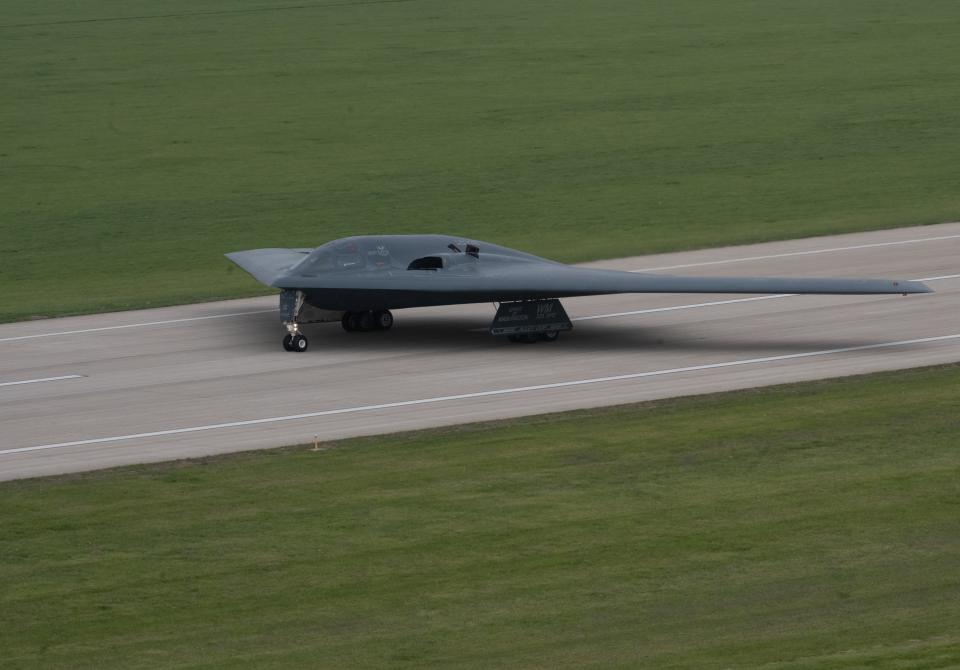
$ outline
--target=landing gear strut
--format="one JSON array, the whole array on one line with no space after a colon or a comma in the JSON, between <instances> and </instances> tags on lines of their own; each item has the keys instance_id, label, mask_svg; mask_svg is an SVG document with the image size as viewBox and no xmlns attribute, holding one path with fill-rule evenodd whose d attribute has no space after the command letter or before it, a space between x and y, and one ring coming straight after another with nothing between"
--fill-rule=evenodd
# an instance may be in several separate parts
<instances>
[{"instance_id":1,"label":"landing gear strut","mask_svg":"<svg viewBox=\"0 0 960 670\"><path fill-rule=\"evenodd\" d=\"M300 332L298 323L305 301L305 296L302 291L282 290L280 297L280 307L281 317L288 333L284 336L282 344L285 351L294 352L302 352L307 350L309 343L306 337Z\"/></svg>"},{"instance_id":2,"label":"landing gear strut","mask_svg":"<svg viewBox=\"0 0 960 670\"><path fill-rule=\"evenodd\" d=\"M386 310L368 311L359 312L345 312L341 320L341 323L344 330L350 332L362 332L376 330L388 330L392 327L394 320L390 311Z\"/></svg>"}]
</instances>

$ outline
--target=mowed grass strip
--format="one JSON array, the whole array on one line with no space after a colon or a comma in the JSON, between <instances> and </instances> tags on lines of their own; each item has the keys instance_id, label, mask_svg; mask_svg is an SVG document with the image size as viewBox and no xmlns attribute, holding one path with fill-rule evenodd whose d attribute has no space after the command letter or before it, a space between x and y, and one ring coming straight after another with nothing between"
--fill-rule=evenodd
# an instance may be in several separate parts
<instances>
[{"instance_id":1,"label":"mowed grass strip","mask_svg":"<svg viewBox=\"0 0 960 670\"><path fill-rule=\"evenodd\" d=\"M852 668L955 667L960 663L960 365L900 372L337 443L318 453L306 447L0 484L0 646L4 668L450 667Z\"/></svg>"},{"instance_id":2,"label":"mowed grass strip","mask_svg":"<svg viewBox=\"0 0 960 670\"><path fill-rule=\"evenodd\" d=\"M565 262L960 219L960 48L960 4L950 0L904 3L858 0L830 3L783 0L630 0L335 2L272 2L268 0L66 1L6 0L0 4L0 81L4 98L0 141L0 320L154 305L255 293L264 290L221 257L226 251L265 246L311 246L349 234L447 232L503 243Z\"/></svg>"}]
</instances>

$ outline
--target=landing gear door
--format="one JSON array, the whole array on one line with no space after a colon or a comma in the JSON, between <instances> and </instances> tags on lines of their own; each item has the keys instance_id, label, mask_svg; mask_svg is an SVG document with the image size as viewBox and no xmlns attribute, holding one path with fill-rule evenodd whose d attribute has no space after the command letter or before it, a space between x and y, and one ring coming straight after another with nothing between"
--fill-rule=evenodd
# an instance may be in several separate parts
<instances>
[{"instance_id":1,"label":"landing gear door","mask_svg":"<svg viewBox=\"0 0 960 670\"><path fill-rule=\"evenodd\" d=\"M279 303L281 320L286 323L287 322L293 323L299 320L300 312L304 302L304 296L301 291L286 289L281 291Z\"/></svg>"},{"instance_id":2,"label":"landing gear door","mask_svg":"<svg viewBox=\"0 0 960 670\"><path fill-rule=\"evenodd\" d=\"M490 327L490 335L516 335L536 333L556 332L572 330L573 326L559 300L555 299L501 303Z\"/></svg>"},{"instance_id":3,"label":"landing gear door","mask_svg":"<svg viewBox=\"0 0 960 670\"><path fill-rule=\"evenodd\" d=\"M340 311L323 310L315 307L306 302L303 292L295 290L285 289L280 294L280 311L281 321L285 323L309 323L340 322L344 312Z\"/></svg>"}]
</instances>

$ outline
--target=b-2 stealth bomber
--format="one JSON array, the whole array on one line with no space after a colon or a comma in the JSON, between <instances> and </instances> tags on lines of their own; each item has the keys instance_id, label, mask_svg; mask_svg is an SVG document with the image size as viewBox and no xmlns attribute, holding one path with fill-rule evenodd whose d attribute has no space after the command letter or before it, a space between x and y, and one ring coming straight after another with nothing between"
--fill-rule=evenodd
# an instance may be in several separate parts
<instances>
[{"instance_id":1,"label":"b-2 stealth bomber","mask_svg":"<svg viewBox=\"0 0 960 670\"><path fill-rule=\"evenodd\" d=\"M907 294L932 292L925 284L915 281L874 279L754 277L697 277L652 274L570 266L497 245L448 235L386 235L349 237L332 241L314 249L258 249L225 254L228 258L264 284L280 289L280 314L287 331L282 343L285 351L306 351L309 342L300 329L302 323L339 320L346 331L388 330L393 324L392 309L488 302L500 304L489 331L515 342L554 341L560 332L573 328L558 298L626 293L852 294Z\"/></svg>"}]
</instances>

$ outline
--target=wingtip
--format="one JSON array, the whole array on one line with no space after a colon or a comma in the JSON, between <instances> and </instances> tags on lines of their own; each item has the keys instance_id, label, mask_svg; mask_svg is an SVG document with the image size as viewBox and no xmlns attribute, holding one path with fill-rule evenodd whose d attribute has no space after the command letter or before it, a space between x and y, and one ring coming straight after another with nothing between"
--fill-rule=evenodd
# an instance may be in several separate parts
<instances>
[{"instance_id":1,"label":"wingtip","mask_svg":"<svg viewBox=\"0 0 960 670\"><path fill-rule=\"evenodd\" d=\"M905 295L913 293L913 294L926 293L932 293L935 291L931 287L924 283L919 281L900 281L893 284Z\"/></svg>"}]
</instances>

